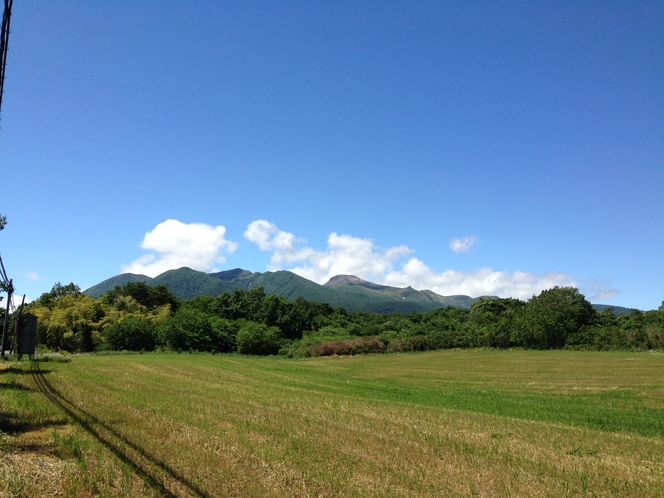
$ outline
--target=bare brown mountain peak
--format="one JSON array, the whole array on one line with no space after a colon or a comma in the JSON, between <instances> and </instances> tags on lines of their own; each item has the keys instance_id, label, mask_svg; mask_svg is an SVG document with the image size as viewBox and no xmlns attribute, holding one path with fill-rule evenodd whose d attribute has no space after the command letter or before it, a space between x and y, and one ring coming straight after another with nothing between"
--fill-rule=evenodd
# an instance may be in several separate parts
<instances>
[{"instance_id":1,"label":"bare brown mountain peak","mask_svg":"<svg viewBox=\"0 0 664 498\"><path fill-rule=\"evenodd\" d=\"M356 276L352 275L339 275L332 277L329 281L324 284L324 286L334 286L344 284L364 284L368 282Z\"/></svg>"}]
</instances>

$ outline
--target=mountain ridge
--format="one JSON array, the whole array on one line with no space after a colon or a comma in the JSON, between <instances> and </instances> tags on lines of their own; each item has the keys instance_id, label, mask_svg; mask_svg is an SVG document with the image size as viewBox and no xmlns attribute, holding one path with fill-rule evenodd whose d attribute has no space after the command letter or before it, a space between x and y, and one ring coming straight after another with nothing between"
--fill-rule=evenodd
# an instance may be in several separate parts
<instances>
[{"instance_id":1,"label":"mountain ridge","mask_svg":"<svg viewBox=\"0 0 664 498\"><path fill-rule=\"evenodd\" d=\"M466 309L483 297L495 298L498 296L487 296L473 297L462 295L442 296L430 290L419 291L409 286L405 288L392 287L367 281L353 275L338 275L331 278L323 285L316 283L289 271L284 270L260 273L237 268L209 274L186 267L173 270L169 270L153 278L144 275L128 273L117 275L101 282L82 292L87 295L98 298L116 286L123 286L130 282L144 282L151 286L164 285L174 294L181 299L192 299L199 295L215 296L238 289L245 291L262 286L266 294L275 294L292 301L300 297L310 301L327 303L334 307L342 307L349 311L384 313L399 312L425 312L450 306ZM599 312L612 307L617 314L633 311L624 307L599 304L592 304Z\"/></svg>"},{"instance_id":2,"label":"mountain ridge","mask_svg":"<svg viewBox=\"0 0 664 498\"><path fill-rule=\"evenodd\" d=\"M272 272L252 272L239 268L209 274L184 267L174 270L169 270L153 278L144 275L130 274L117 275L85 290L84 293L93 297L99 297L118 285L122 286L130 282L146 282L149 286L164 285L174 294L182 299L191 299L199 295L214 296L237 289L246 290L262 286L266 294L276 294L292 301L300 297L312 301L327 303L334 307L342 307L349 311L365 311L381 313L400 312L424 312L448 306L453 306L468 309L472 303L480 299L467 296L441 296L429 290L417 291L411 287L401 288L387 286L367 281L353 275L340 275L332 278L323 286L291 272L283 270Z\"/></svg>"}]
</instances>

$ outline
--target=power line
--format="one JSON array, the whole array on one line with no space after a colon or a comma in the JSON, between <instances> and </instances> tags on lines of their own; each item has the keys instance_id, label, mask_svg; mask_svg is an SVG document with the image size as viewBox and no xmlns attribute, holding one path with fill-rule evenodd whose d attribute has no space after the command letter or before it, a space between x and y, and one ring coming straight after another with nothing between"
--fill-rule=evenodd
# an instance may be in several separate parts
<instances>
[{"instance_id":1,"label":"power line","mask_svg":"<svg viewBox=\"0 0 664 498\"><path fill-rule=\"evenodd\" d=\"M13 4L13 0L4 0L4 9L2 23L2 27L0 39L0 110L1 112L2 99L4 92L4 87L5 75L10 28L11 12Z\"/></svg>"}]
</instances>

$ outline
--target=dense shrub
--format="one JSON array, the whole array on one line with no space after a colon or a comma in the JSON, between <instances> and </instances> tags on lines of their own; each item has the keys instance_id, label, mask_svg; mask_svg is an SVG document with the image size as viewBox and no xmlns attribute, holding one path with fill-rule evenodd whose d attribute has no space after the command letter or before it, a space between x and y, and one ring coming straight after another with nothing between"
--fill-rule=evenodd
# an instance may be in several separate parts
<instances>
[{"instance_id":1,"label":"dense shrub","mask_svg":"<svg viewBox=\"0 0 664 498\"><path fill-rule=\"evenodd\" d=\"M335 341L328 341L310 347L311 356L353 355L358 354L382 353L386 351L385 344L376 337L362 337L355 339L350 339Z\"/></svg>"},{"instance_id":2,"label":"dense shrub","mask_svg":"<svg viewBox=\"0 0 664 498\"><path fill-rule=\"evenodd\" d=\"M577 289L565 287L546 290L526 302L517 299L481 298L469 310L449 307L427 312L381 314L368 312L352 312L299 298L293 302L277 295L265 295L263 287L226 293L216 297L200 296L182 303L163 286L149 286L144 283L131 283L114 289L98 299L83 295L73 283L67 286L56 284L51 291L29 304L26 310L38 317L38 344L51 349L61 348L73 351L91 351L107 348L114 349L147 350L160 346L180 351L234 352L263 355L280 353L287 356L332 355L485 347L502 348L514 347L548 349L640 350L664 348L664 302L659 309L643 312L635 310L616 315L611 308L599 314Z\"/></svg>"},{"instance_id":3,"label":"dense shrub","mask_svg":"<svg viewBox=\"0 0 664 498\"><path fill-rule=\"evenodd\" d=\"M212 315L209 319L211 329L212 345L212 351L223 353L227 353L235 351L236 347L236 338L239 326L237 322L233 322L229 320L221 318Z\"/></svg>"},{"instance_id":4,"label":"dense shrub","mask_svg":"<svg viewBox=\"0 0 664 498\"><path fill-rule=\"evenodd\" d=\"M142 350L149 351L154 350L156 342L156 331L154 325L138 318L131 317L115 323L106 328L103 333L105 339L109 349L116 350L140 351Z\"/></svg>"},{"instance_id":5,"label":"dense shrub","mask_svg":"<svg viewBox=\"0 0 664 498\"><path fill-rule=\"evenodd\" d=\"M237 351L243 354L262 355L276 355L285 341L279 327L269 327L262 323L247 321L242 325L237 334L236 342L237 342Z\"/></svg>"},{"instance_id":6,"label":"dense shrub","mask_svg":"<svg viewBox=\"0 0 664 498\"><path fill-rule=\"evenodd\" d=\"M513 344L524 347L542 349L556 349L564 346L569 335L579 331L583 327L593 324L597 318L597 313L592 306L577 289L570 287L554 288L542 291L539 296L533 296L514 320L512 327L510 339Z\"/></svg>"},{"instance_id":7,"label":"dense shrub","mask_svg":"<svg viewBox=\"0 0 664 498\"><path fill-rule=\"evenodd\" d=\"M68 330L66 326L62 324L58 323L51 323L48 327L46 331L45 338L45 342L46 346L52 349L55 349L62 346L64 335Z\"/></svg>"},{"instance_id":8,"label":"dense shrub","mask_svg":"<svg viewBox=\"0 0 664 498\"><path fill-rule=\"evenodd\" d=\"M176 314L168 318L160 324L158 332L158 341L159 345L169 347L174 350L183 351L191 350L198 351L213 351L215 347L212 328L210 321L210 316L195 309L189 307L183 306Z\"/></svg>"},{"instance_id":9,"label":"dense shrub","mask_svg":"<svg viewBox=\"0 0 664 498\"><path fill-rule=\"evenodd\" d=\"M396 340L389 343L387 348L387 352L401 352L422 351L426 351L432 349L431 342L427 336L423 335L420 335L400 340Z\"/></svg>"}]
</instances>

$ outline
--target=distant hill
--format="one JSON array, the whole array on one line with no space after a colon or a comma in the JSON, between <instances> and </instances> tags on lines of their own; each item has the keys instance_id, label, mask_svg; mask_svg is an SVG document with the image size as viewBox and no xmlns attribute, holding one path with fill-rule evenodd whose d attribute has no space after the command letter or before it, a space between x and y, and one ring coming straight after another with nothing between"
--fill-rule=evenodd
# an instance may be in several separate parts
<instances>
[{"instance_id":1,"label":"distant hill","mask_svg":"<svg viewBox=\"0 0 664 498\"><path fill-rule=\"evenodd\" d=\"M318 284L288 271L253 273L239 268L210 274L184 267L176 270L169 270L154 278L136 274L121 274L106 280L84 291L84 294L94 297L99 297L115 287L125 285L130 282L144 282L152 286L163 284L173 293L181 299L191 299L199 295L216 296L226 292L234 292L235 289L246 290L262 286L266 294L275 294L293 301L300 296L310 301L327 303L334 307L342 307L349 311L359 311L380 313L403 312L424 312L450 306L467 309L480 299L463 295L443 296L428 290L418 291L411 287L403 288L392 287L369 282L352 275L337 275L323 285ZM593 307L600 312L612 307L615 314L632 313L632 309L595 303Z\"/></svg>"},{"instance_id":2,"label":"distant hill","mask_svg":"<svg viewBox=\"0 0 664 498\"><path fill-rule=\"evenodd\" d=\"M593 308L598 312L602 312L612 307L614 314L618 315L625 313L632 314L634 311L634 309L627 308L619 306L608 305L604 304L592 304Z\"/></svg>"},{"instance_id":3,"label":"distant hill","mask_svg":"<svg viewBox=\"0 0 664 498\"><path fill-rule=\"evenodd\" d=\"M431 291L418 291L410 287L404 289L371 283L357 277L345 275L334 277L323 286L288 271L253 273L239 268L226 271L208 274L184 267L176 270L170 270L156 277L152 278L142 275L122 274L104 281L84 291L87 295L98 297L111 290L117 285L122 286L129 282L145 282L151 286L163 284L172 292L182 299L191 299L199 295L214 296L237 289L246 290L262 286L266 294L275 294L293 301L300 297L312 301L329 303L332 307L342 307L349 311L360 311L381 313L400 312L406 313L416 311L424 312L448 306L453 306L467 309L478 299L465 296L441 296Z\"/></svg>"},{"instance_id":4,"label":"distant hill","mask_svg":"<svg viewBox=\"0 0 664 498\"><path fill-rule=\"evenodd\" d=\"M150 285L152 278L144 275L127 273L112 277L97 284L83 291L83 293L89 296L97 298L101 296L116 286L123 286L131 282L145 282Z\"/></svg>"},{"instance_id":5,"label":"distant hill","mask_svg":"<svg viewBox=\"0 0 664 498\"><path fill-rule=\"evenodd\" d=\"M185 267L179 269L167 271L153 278L149 285L164 285L174 294L182 299L192 299L199 295L216 296L228 291L229 292L234 291L235 287L232 283L215 278L208 274Z\"/></svg>"},{"instance_id":6,"label":"distant hill","mask_svg":"<svg viewBox=\"0 0 664 498\"><path fill-rule=\"evenodd\" d=\"M341 293L349 299L365 303L363 308L370 307L377 312L381 313L406 310L411 311L428 311L450 306L469 309L471 305L479 299L466 296L441 296L429 290L419 291L411 287L403 288L392 287L373 283L351 275L339 275L330 279L324 286Z\"/></svg>"}]
</instances>

